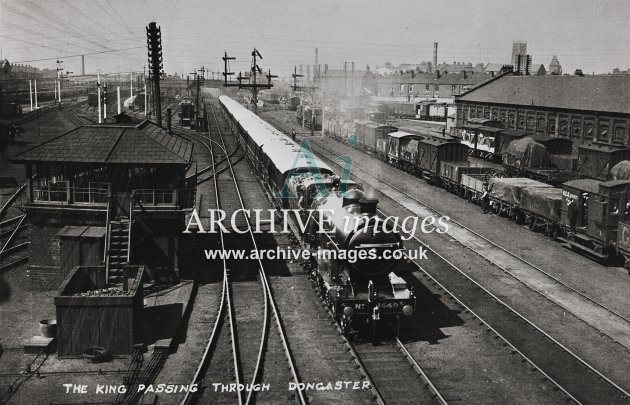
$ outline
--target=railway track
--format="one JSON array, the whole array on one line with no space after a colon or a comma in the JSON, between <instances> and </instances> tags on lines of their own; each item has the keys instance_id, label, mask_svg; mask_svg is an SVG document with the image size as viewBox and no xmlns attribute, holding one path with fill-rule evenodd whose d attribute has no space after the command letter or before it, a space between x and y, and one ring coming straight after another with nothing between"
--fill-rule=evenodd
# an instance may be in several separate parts
<instances>
[{"instance_id":1,"label":"railway track","mask_svg":"<svg viewBox=\"0 0 630 405\"><path fill-rule=\"evenodd\" d=\"M27 364L21 373L16 373L15 379L9 384L7 390L4 392L0 392L0 404L6 404L11 398L20 388L23 385L34 376L41 378L40 370L48 358L50 356L46 353L46 349L42 349L37 355L33 357L31 361Z\"/></svg>"},{"instance_id":2,"label":"railway track","mask_svg":"<svg viewBox=\"0 0 630 405\"><path fill-rule=\"evenodd\" d=\"M470 235L475 238L474 251L493 264L505 274L515 279L532 291L559 305L580 319L585 319L602 333L629 348L630 343L627 339L627 331L630 326L630 318L601 303L569 285L545 270L484 236L463 224L451 218L449 222L449 232L462 232L466 234L457 239L463 247L473 250L471 246L460 241ZM374 181L373 185L382 190L388 187L394 190L413 202L427 209L424 216L448 216L447 214L402 190L394 184L381 178L374 173L353 163L351 169L356 169L366 174ZM335 151L316 142L312 142L316 147L339 158L344 158ZM537 282L528 277L528 271L537 273L545 278L547 282L543 281ZM587 305L590 311L595 311L596 315L588 315L578 310L578 304ZM496 250L504 253L498 256ZM553 290L557 295L551 295Z\"/></svg>"},{"instance_id":3,"label":"railway track","mask_svg":"<svg viewBox=\"0 0 630 405\"><path fill-rule=\"evenodd\" d=\"M504 253L510 258L527 267L545 276L551 282L564 289L569 293L575 296L575 298L589 303L605 312L607 314L599 314L600 317L609 317L610 322L621 322L626 325L630 325L630 318L592 298L580 291L564 282L554 275L508 249L484 236L478 232L458 221L450 218L449 223L454 224L462 230L472 235L486 245L485 247L486 251L498 250ZM376 174L352 162L352 169L357 169L362 172L367 174L378 183L386 186L401 194L405 197L422 206L429 210L429 215L443 216L447 215L435 207L423 201L416 198L398 187L394 184L382 178ZM532 290L548 299L554 300L548 294L523 280L523 277L519 277L504 268L506 265L510 265L509 260L506 261L504 257L500 257L505 264L501 266L496 263L497 260L491 261L500 269L505 273L518 280ZM334 154L337 158L343 158L337 152L312 140L310 144L314 144L319 148L324 150L328 153ZM282 128L283 124L273 117L266 115L266 117ZM477 243L475 247L478 252L484 247ZM579 313L574 315L580 317ZM603 333L607 332L599 330Z\"/></svg>"},{"instance_id":4,"label":"railway track","mask_svg":"<svg viewBox=\"0 0 630 405\"><path fill-rule=\"evenodd\" d=\"M28 242L23 242L17 243L19 235L26 227L26 215L20 214L14 216L8 219L1 219L9 212L14 212L13 205L22 194L26 188L26 184L23 184L10 196L0 209L0 274L7 270L18 266L28 261L28 256L22 253L28 246Z\"/></svg>"},{"instance_id":5,"label":"railway track","mask_svg":"<svg viewBox=\"0 0 630 405\"><path fill-rule=\"evenodd\" d=\"M329 309L324 305L330 321L334 324L338 335L350 352L362 375L368 383L373 394L373 399L377 404L400 403L436 403L446 405L446 401L421 367L409 353L402 341L396 338L391 344L378 345L351 342L345 337ZM324 300L315 287L313 288L323 304ZM293 224L294 235L298 238L299 234Z\"/></svg>"},{"instance_id":6,"label":"railway track","mask_svg":"<svg viewBox=\"0 0 630 405\"><path fill-rule=\"evenodd\" d=\"M76 103L67 103L64 109L64 114L68 120L70 120L75 126L90 125L96 123L96 120L90 117L88 113L83 110L83 107L87 106L87 100Z\"/></svg>"},{"instance_id":7,"label":"railway track","mask_svg":"<svg viewBox=\"0 0 630 405\"><path fill-rule=\"evenodd\" d=\"M374 396L374 402L380 405L391 404L433 403L443 405L448 405L447 401L415 359L409 352L402 341L397 336L391 344L375 345L363 343L359 344L350 341L344 336L331 311L325 307L332 322L336 325L338 333L351 353L358 367L368 383ZM313 286L323 304L324 301L314 284Z\"/></svg>"},{"instance_id":8,"label":"railway track","mask_svg":"<svg viewBox=\"0 0 630 405\"><path fill-rule=\"evenodd\" d=\"M433 254L431 272L416 262L423 278L446 293L466 310L478 317L490 330L507 343L533 367L566 394L568 398L577 403L630 403L630 394L623 388L605 376L581 357L548 334L529 319L474 280L463 271L432 249L413 234L415 244L423 247ZM343 169L343 163L339 163L340 154L311 140L312 150L329 162ZM366 173L374 178L377 184L392 186L389 182L380 179L367 170L353 164L352 168ZM274 118L266 116L283 131L285 126ZM533 334L522 334L523 325ZM501 328L493 328L490 324L501 325ZM493 305L489 305L486 297L490 297ZM423 202L409 196L419 204ZM506 319L511 319L513 323L507 323ZM445 285L451 286L450 291ZM433 210L440 215L439 211Z\"/></svg>"},{"instance_id":9,"label":"railway track","mask_svg":"<svg viewBox=\"0 0 630 405\"><path fill-rule=\"evenodd\" d=\"M221 324L227 313L229 322L231 351L233 355L233 378L237 384L253 387L263 383L263 369L269 374L268 367L273 367L276 375L266 377L299 383L300 380L287 338L263 264L259 259L257 263L257 278L260 284L258 288L253 287L251 283L235 281L237 270L228 268L233 263L223 260L223 293L219 311L213 329L194 377L192 383L201 385L208 395L198 396L189 392L183 400L181 404L221 400L211 396L210 381L225 381L225 369L214 369L212 359L218 349L221 338ZM212 176L215 190L215 208L225 209L229 215L238 208L246 208L231 159L227 158L227 170ZM190 133L194 137L208 149L212 157L212 165L216 165L215 148L221 149L224 156L228 156L223 132L214 108L210 105L213 131L217 136L217 140ZM278 392L250 389L236 392L236 401L240 404L248 404L260 401L277 401ZM257 242L247 221L244 217L240 225L245 225L249 230L247 234L247 243L257 250ZM234 247L221 232L220 237L220 248L225 250ZM295 390L294 395L295 402L306 404L307 400L301 390ZM274 349L282 349L288 369L274 355ZM244 342L260 341L257 351L240 344L242 338ZM255 311L255 316L247 317L245 313ZM239 277L246 275L246 271L239 270ZM220 379L206 378L219 375ZM274 336L279 339L273 343ZM275 323L275 332L271 327ZM244 241L238 241L239 246Z\"/></svg>"}]
</instances>

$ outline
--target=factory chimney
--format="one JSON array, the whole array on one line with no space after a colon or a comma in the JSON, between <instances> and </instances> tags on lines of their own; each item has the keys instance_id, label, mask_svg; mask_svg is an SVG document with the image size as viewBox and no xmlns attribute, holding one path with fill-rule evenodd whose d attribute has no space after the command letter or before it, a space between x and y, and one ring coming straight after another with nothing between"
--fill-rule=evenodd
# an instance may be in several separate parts
<instances>
[{"instance_id":1,"label":"factory chimney","mask_svg":"<svg viewBox=\"0 0 630 405\"><path fill-rule=\"evenodd\" d=\"M351 64L351 96L354 96L354 79L355 67L355 63L354 60Z\"/></svg>"},{"instance_id":2,"label":"factory chimney","mask_svg":"<svg viewBox=\"0 0 630 405\"><path fill-rule=\"evenodd\" d=\"M344 61L344 96L348 95L347 94L347 62Z\"/></svg>"},{"instance_id":3,"label":"factory chimney","mask_svg":"<svg viewBox=\"0 0 630 405\"><path fill-rule=\"evenodd\" d=\"M433 69L437 69L438 63L438 42L434 42L433 47Z\"/></svg>"},{"instance_id":4,"label":"factory chimney","mask_svg":"<svg viewBox=\"0 0 630 405\"><path fill-rule=\"evenodd\" d=\"M319 76L319 71L318 52L318 48L315 48L315 65L313 74L314 78L318 78Z\"/></svg>"}]
</instances>

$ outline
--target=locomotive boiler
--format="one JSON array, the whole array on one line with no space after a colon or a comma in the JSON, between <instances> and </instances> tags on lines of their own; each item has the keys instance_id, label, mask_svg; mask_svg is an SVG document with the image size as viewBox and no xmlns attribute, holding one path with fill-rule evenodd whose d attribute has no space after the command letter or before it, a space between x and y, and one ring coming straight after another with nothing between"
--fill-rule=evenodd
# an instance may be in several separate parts
<instances>
[{"instance_id":1,"label":"locomotive boiler","mask_svg":"<svg viewBox=\"0 0 630 405\"><path fill-rule=\"evenodd\" d=\"M344 192L335 191L324 197L314 199L310 209L319 215L311 215L303 238L310 249L317 266L312 275L322 296L347 336L366 331L376 342L378 331L383 324L391 326L398 332L400 315L411 316L415 310L415 295L401 276L397 274L404 261L400 234L377 215L378 200L366 198L362 190L357 187Z\"/></svg>"}]
</instances>

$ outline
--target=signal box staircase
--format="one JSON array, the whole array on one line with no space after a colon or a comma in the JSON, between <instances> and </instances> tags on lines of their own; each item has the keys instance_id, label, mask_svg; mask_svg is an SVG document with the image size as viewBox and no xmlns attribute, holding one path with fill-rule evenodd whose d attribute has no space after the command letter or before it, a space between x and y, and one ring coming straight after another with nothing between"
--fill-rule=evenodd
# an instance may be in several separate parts
<instances>
[{"instance_id":1,"label":"signal box staircase","mask_svg":"<svg viewBox=\"0 0 630 405\"><path fill-rule=\"evenodd\" d=\"M123 267L129 264L129 257L131 237L130 231L131 225L129 217L117 217L109 222L107 236L108 249L106 259L106 264L108 284L116 284L123 282Z\"/></svg>"}]
</instances>

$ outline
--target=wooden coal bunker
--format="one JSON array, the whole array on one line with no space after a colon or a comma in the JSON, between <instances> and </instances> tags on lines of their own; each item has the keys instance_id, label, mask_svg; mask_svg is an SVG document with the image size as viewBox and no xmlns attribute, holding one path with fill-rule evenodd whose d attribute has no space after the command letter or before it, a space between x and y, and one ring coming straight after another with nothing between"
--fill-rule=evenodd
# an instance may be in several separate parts
<instances>
[{"instance_id":1,"label":"wooden coal bunker","mask_svg":"<svg viewBox=\"0 0 630 405\"><path fill-rule=\"evenodd\" d=\"M128 285L129 295L76 296L75 294L111 287L122 289L122 285L107 285L105 266L77 266L70 272L61 285L54 299L58 326L57 331L58 357L72 357L81 356L88 348L96 346L105 348L113 355L130 355L134 344L143 343L142 328L143 294L142 278L144 273L144 266L128 266L129 276Z\"/></svg>"}]
</instances>

